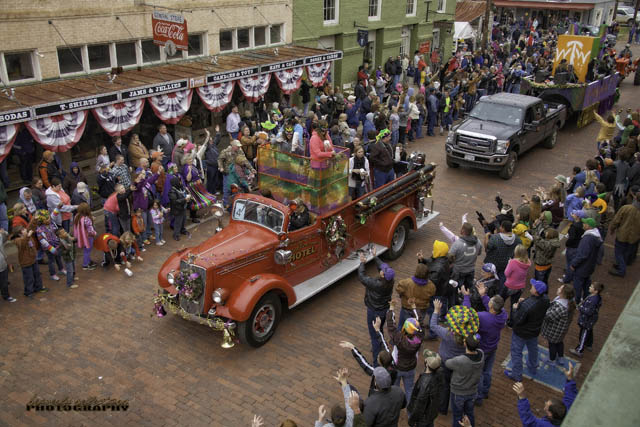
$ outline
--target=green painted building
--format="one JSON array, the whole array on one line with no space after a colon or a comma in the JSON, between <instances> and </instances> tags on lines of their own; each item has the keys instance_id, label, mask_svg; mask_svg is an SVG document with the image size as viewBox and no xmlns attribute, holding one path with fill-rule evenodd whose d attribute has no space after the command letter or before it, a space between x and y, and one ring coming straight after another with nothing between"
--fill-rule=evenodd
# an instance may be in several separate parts
<instances>
[{"instance_id":1,"label":"green painted building","mask_svg":"<svg viewBox=\"0 0 640 427\"><path fill-rule=\"evenodd\" d=\"M373 66L383 65L388 57L406 53L412 60L414 51L422 47L430 50L438 46L445 61L450 55L453 44L453 31L456 0L293 0L293 43L309 47L342 50L344 57L333 65L332 74L335 86L345 90L355 84L358 67L366 60ZM358 30L366 31L368 40L365 46L358 44Z\"/></svg>"}]
</instances>

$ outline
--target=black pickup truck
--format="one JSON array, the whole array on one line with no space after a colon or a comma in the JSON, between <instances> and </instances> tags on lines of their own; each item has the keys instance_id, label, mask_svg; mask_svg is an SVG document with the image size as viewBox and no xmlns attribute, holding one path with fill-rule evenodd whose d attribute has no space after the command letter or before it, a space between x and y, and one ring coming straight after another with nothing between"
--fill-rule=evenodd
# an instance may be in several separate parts
<instances>
[{"instance_id":1,"label":"black pickup truck","mask_svg":"<svg viewBox=\"0 0 640 427\"><path fill-rule=\"evenodd\" d=\"M481 98L466 118L449 132L446 142L446 157L447 165L453 168L463 165L489 170L499 171L499 175L504 179L509 179L513 176L518 157L539 143L544 141L544 147L553 148L556 144L558 130L562 128L566 119L566 109L564 105L545 102L537 97L508 93L501 93Z\"/></svg>"}]
</instances>

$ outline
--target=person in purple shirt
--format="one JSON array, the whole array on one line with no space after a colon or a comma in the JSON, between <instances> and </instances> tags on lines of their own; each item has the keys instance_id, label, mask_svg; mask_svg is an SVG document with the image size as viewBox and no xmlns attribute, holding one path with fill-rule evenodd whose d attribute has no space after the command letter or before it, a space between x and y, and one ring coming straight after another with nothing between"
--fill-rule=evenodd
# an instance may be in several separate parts
<instances>
[{"instance_id":1,"label":"person in purple shirt","mask_svg":"<svg viewBox=\"0 0 640 427\"><path fill-rule=\"evenodd\" d=\"M576 383L573 376L573 364L567 370L563 369L566 379L563 398L562 400L555 398L550 399L545 402L544 412L545 416L541 418L535 417L531 409L530 404L525 395L524 385L520 382L515 383L512 388L516 393L518 397L518 404L517 402L518 411L523 427L547 427L560 426L566 416L578 393Z\"/></svg>"},{"instance_id":2,"label":"person in purple shirt","mask_svg":"<svg viewBox=\"0 0 640 427\"><path fill-rule=\"evenodd\" d=\"M492 378L492 370L501 333L502 330L505 326L508 316L507 312L503 308L504 304L504 300L500 295L496 295L490 299L486 294L488 290L483 283L477 283L476 288L482 299L482 303L487 311L482 311L478 312L479 320L480 321L478 333L480 336L479 347L483 352L485 356L482 374L478 388L478 394L475 401L475 405L480 406L483 400L488 397L490 387ZM464 297L463 305L471 308L470 292L463 287L461 287Z\"/></svg>"}]
</instances>

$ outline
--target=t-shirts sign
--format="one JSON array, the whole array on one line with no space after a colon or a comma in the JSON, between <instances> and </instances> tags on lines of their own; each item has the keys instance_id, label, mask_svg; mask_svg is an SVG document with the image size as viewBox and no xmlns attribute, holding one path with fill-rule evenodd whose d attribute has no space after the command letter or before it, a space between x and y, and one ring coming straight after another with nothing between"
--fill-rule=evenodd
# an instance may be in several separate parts
<instances>
[{"instance_id":1,"label":"t-shirts sign","mask_svg":"<svg viewBox=\"0 0 640 427\"><path fill-rule=\"evenodd\" d=\"M157 11L154 11L152 17L153 40L156 45L164 46L169 41L173 42L178 50L188 50L188 40L187 23L183 16L179 14L174 14Z\"/></svg>"}]
</instances>

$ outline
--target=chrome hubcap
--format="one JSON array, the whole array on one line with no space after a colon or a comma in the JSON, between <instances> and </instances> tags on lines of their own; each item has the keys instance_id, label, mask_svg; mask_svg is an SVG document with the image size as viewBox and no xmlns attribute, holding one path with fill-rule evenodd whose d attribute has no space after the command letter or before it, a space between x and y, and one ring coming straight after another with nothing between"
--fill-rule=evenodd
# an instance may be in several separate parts
<instances>
[{"instance_id":1,"label":"chrome hubcap","mask_svg":"<svg viewBox=\"0 0 640 427\"><path fill-rule=\"evenodd\" d=\"M399 251L402 247L403 247L406 235L406 230L404 226L399 226L394 233L394 235L392 241L392 247L395 252Z\"/></svg>"},{"instance_id":2,"label":"chrome hubcap","mask_svg":"<svg viewBox=\"0 0 640 427\"><path fill-rule=\"evenodd\" d=\"M275 319L275 309L271 304L266 304L259 309L254 318L253 325L253 331L255 336L259 338L265 337L271 330L273 326Z\"/></svg>"}]
</instances>

